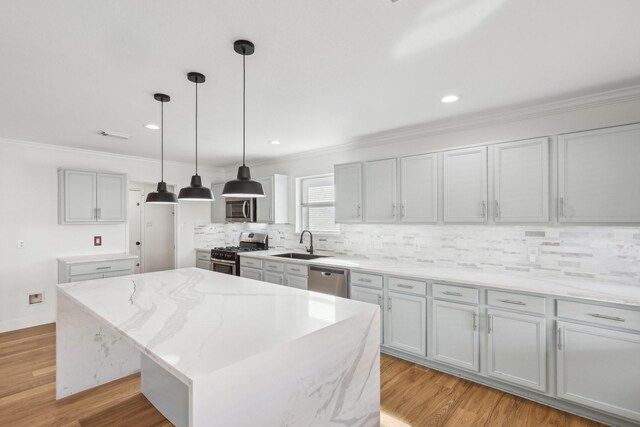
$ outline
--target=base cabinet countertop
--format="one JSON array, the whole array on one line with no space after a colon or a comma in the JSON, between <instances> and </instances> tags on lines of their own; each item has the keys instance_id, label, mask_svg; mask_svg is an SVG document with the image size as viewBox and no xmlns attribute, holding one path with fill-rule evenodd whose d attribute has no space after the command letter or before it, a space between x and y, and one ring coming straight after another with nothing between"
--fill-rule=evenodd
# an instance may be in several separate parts
<instances>
[{"instance_id":1,"label":"base cabinet countertop","mask_svg":"<svg viewBox=\"0 0 640 427\"><path fill-rule=\"evenodd\" d=\"M380 306L381 314L381 351L428 367L446 372L608 424L619 426L637 426L640 421L640 295L640 286L575 279L528 277L515 274L504 274L448 269L393 263L388 260L356 259L337 256L307 260L286 259L287 264L334 266L349 269L349 298ZM271 250L241 254L241 275L244 265L247 277L257 268L282 259L274 256L287 250ZM256 280L266 280L263 276L255 275Z\"/></svg>"}]
</instances>

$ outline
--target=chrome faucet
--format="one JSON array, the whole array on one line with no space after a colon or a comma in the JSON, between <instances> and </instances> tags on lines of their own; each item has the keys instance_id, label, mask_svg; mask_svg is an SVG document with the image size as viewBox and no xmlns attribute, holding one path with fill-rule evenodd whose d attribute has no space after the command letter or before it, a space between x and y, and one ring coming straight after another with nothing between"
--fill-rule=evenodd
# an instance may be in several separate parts
<instances>
[{"instance_id":1,"label":"chrome faucet","mask_svg":"<svg viewBox=\"0 0 640 427\"><path fill-rule=\"evenodd\" d=\"M312 233L308 230L304 230L301 232L300 239L300 244L303 244L303 241L304 233L308 233L310 237L310 247L308 248L305 246L306 251L310 254L313 255L314 248L313 247L313 237Z\"/></svg>"}]
</instances>

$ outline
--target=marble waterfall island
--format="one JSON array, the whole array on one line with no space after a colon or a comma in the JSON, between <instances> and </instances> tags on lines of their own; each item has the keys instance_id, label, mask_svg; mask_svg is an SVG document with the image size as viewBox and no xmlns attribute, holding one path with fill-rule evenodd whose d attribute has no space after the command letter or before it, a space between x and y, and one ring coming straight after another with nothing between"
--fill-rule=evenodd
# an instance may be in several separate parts
<instances>
[{"instance_id":1,"label":"marble waterfall island","mask_svg":"<svg viewBox=\"0 0 640 427\"><path fill-rule=\"evenodd\" d=\"M58 285L57 354L57 399L63 398L141 370L142 393L176 426L313 426L378 426L380 422L379 361L380 329L379 306L193 268L175 270Z\"/></svg>"}]
</instances>

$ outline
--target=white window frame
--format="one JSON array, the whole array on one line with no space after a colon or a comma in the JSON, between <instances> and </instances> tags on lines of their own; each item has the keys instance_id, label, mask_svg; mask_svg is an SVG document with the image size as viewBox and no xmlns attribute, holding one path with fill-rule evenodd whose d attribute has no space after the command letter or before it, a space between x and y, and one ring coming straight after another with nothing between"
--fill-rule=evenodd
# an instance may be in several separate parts
<instances>
[{"instance_id":1,"label":"white window frame","mask_svg":"<svg viewBox=\"0 0 640 427\"><path fill-rule=\"evenodd\" d=\"M317 179L334 177L334 173L327 173L329 174L324 174L301 177L296 178L296 232L301 232L306 226L303 212L305 207L335 207L335 198L333 202L326 202L309 204L303 203L304 197L303 193L304 189L303 181L310 179ZM339 229L334 232L324 231L319 231L309 230L316 235L335 235L340 233Z\"/></svg>"}]
</instances>

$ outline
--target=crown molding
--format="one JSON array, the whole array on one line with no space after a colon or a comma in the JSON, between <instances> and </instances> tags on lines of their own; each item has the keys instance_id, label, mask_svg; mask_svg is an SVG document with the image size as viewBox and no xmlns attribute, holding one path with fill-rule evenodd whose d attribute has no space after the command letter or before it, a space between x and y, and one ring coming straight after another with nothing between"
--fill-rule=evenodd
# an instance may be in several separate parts
<instances>
[{"instance_id":1,"label":"crown molding","mask_svg":"<svg viewBox=\"0 0 640 427\"><path fill-rule=\"evenodd\" d=\"M627 87L540 103L506 107L435 121L418 124L360 136L343 143L319 149L272 158L257 159L251 162L251 166L261 166L302 159L374 146L403 142L409 140L456 131L466 130L524 120L626 102L640 100L640 84ZM223 167L226 173L231 173L233 168L229 165Z\"/></svg>"},{"instance_id":2,"label":"crown molding","mask_svg":"<svg viewBox=\"0 0 640 427\"><path fill-rule=\"evenodd\" d=\"M97 156L115 159L151 163L156 165L160 165L160 159L114 153L96 150L92 150L80 148L28 141L8 138L0 137L0 144L5 145L10 145L33 148L41 150L48 150L60 152L74 153ZM193 164L184 162L172 161L165 160L163 164L181 167L193 167ZM200 168L209 172L217 172L224 169L224 167L215 167L207 165Z\"/></svg>"}]
</instances>

